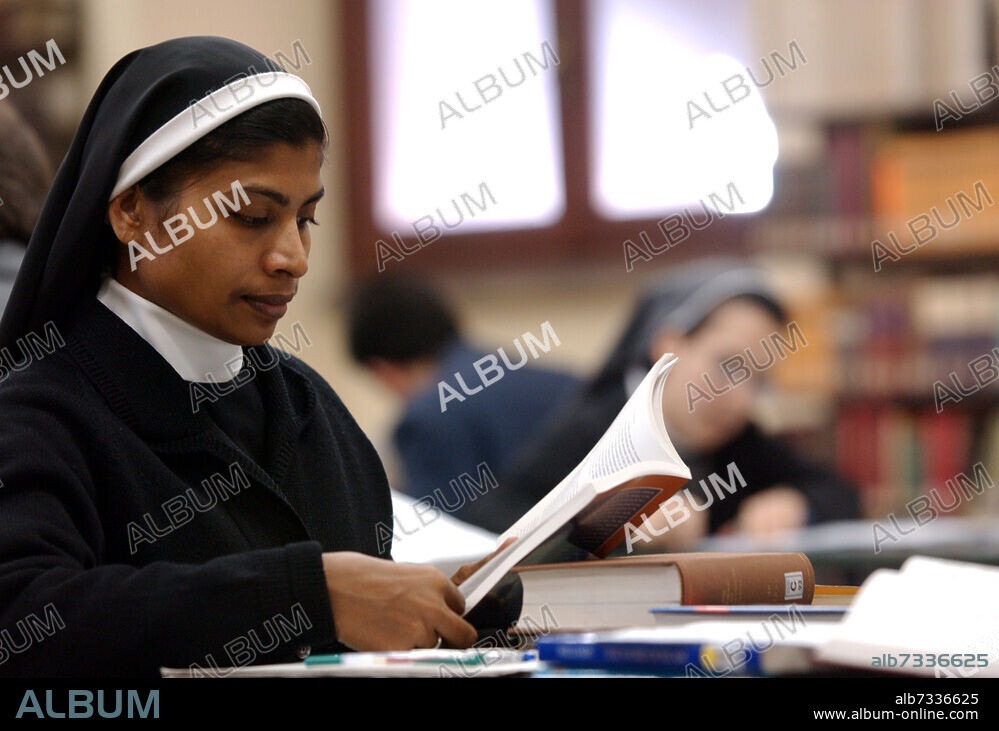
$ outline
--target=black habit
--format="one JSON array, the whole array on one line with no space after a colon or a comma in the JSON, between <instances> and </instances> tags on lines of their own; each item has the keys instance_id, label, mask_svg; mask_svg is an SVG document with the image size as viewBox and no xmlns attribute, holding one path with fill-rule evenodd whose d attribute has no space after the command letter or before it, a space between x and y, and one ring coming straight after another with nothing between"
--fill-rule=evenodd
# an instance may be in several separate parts
<instances>
[{"instance_id":1,"label":"black habit","mask_svg":"<svg viewBox=\"0 0 999 731\"><path fill-rule=\"evenodd\" d=\"M262 54L236 41L211 36L175 39L130 53L110 70L95 93L51 187L0 326L0 506L0 676L157 676L160 666L207 667L292 661L311 651L339 649L321 558L323 551L356 551L377 556L376 524L391 525L391 501L386 477L376 452L327 383L300 360L263 345L243 348L244 359L257 371L253 380L205 402L148 342L96 298L103 264L119 244L105 219L109 200L220 125L269 98L299 98L319 109L303 81L280 71Z\"/></svg>"},{"instance_id":2,"label":"black habit","mask_svg":"<svg viewBox=\"0 0 999 731\"><path fill-rule=\"evenodd\" d=\"M390 493L382 465L372 446L328 384L302 361L264 345L243 349L257 377L240 389L260 386L268 413L266 464L258 464L216 426L205 407L194 413L189 386L149 344L96 299L85 301L64 336L66 345L10 375L0 389L0 480L0 675L156 675L160 666L227 666L256 654L253 663L293 661L307 645L315 651L336 641L321 559L321 551L359 551L377 557L376 523L391 525ZM54 633L33 632L29 614L48 622ZM249 481L247 486L234 477L234 463ZM57 626L48 604L65 627Z\"/></svg>"}]
</instances>

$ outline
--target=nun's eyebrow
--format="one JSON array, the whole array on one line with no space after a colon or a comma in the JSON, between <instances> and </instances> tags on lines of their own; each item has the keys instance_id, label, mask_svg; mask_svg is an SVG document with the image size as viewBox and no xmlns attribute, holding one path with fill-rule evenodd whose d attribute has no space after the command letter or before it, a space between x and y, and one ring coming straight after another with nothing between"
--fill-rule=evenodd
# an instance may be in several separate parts
<instances>
[{"instance_id":1,"label":"nun's eyebrow","mask_svg":"<svg viewBox=\"0 0 999 731\"><path fill-rule=\"evenodd\" d=\"M248 193L255 193L266 197L274 201L283 207L288 206L290 202L288 197L281 193L272 189L252 186L248 186L243 189ZM309 197L303 204L303 206L308 205L321 199L325 194L325 187L321 189Z\"/></svg>"}]
</instances>

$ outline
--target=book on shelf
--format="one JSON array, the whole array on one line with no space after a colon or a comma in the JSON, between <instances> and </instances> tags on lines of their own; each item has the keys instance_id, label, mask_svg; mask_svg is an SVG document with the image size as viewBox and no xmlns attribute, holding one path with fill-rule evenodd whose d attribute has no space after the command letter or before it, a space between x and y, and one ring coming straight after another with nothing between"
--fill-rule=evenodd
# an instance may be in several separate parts
<instances>
[{"instance_id":1,"label":"book on shelf","mask_svg":"<svg viewBox=\"0 0 999 731\"><path fill-rule=\"evenodd\" d=\"M653 511L691 478L691 473L674 448L667 433L662 412L663 387L676 358L673 354L664 354L652 367L605 433L582 461L538 503L498 538L497 546L512 537L516 539L463 582L459 588L466 600L466 613L475 607L519 562L548 541L561 541L600 558L607 556L624 538L625 525Z\"/></svg>"},{"instance_id":2,"label":"book on shelf","mask_svg":"<svg viewBox=\"0 0 999 731\"><path fill-rule=\"evenodd\" d=\"M993 206L999 191L999 164L981 151L991 149L999 140L999 130L992 126L940 134L929 132L902 133L885 136L875 149L870 166L873 214L881 221L884 230L894 230L904 247L912 246L915 238L906 228L906 223L917 217L926 217L913 227L921 230L928 224L937 228L937 236L928 239L929 230L922 234L927 243L909 256L923 257L965 255L975 251L994 250L996 225L999 220L999 207Z\"/></svg>"},{"instance_id":3,"label":"book on shelf","mask_svg":"<svg viewBox=\"0 0 999 731\"><path fill-rule=\"evenodd\" d=\"M968 413L950 412L937 413L931 408L904 408L898 405L850 404L841 408L836 425L836 460L839 471L853 480L858 486L864 515L877 519L891 513L904 513L906 504L921 496L929 500L933 509L942 515L961 515L976 512L968 498L957 489L961 473L972 477L974 417Z\"/></svg>"}]
</instances>

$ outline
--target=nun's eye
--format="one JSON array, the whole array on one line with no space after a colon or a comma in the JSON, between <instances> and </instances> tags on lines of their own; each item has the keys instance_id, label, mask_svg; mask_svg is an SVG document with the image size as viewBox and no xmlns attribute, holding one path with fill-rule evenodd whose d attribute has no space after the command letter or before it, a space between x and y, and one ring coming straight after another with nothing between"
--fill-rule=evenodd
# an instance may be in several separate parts
<instances>
[{"instance_id":1,"label":"nun's eye","mask_svg":"<svg viewBox=\"0 0 999 731\"><path fill-rule=\"evenodd\" d=\"M242 215L235 216L244 224L250 226L260 226L265 225L268 221L267 217L254 217Z\"/></svg>"}]
</instances>

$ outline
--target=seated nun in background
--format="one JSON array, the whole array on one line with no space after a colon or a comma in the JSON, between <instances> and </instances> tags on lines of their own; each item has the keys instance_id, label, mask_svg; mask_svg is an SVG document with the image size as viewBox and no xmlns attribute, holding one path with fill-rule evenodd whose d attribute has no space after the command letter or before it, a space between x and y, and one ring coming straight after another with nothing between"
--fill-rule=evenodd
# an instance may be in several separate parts
<instances>
[{"instance_id":1,"label":"seated nun in background","mask_svg":"<svg viewBox=\"0 0 999 731\"><path fill-rule=\"evenodd\" d=\"M0 314L2 312L11 292L24 252L45 198L51 178L51 169L46 152L38 136L24 121L8 100L0 103Z\"/></svg>"},{"instance_id":2,"label":"seated nun in background","mask_svg":"<svg viewBox=\"0 0 999 731\"><path fill-rule=\"evenodd\" d=\"M173 40L132 52L118 62L98 87L49 192L0 326L0 346L26 356L0 386L0 623L21 649L4 658L0 673L12 675L156 675L160 666L246 665L246 654L228 655L227 642L250 636L256 663L291 662L315 651L407 649L440 645L469 646L477 631L461 617L465 602L456 586L473 567L462 568L452 581L435 569L378 558L377 523L391 524L390 490L376 452L329 385L306 364L267 345L308 267L310 231L323 190L320 174L327 138L318 105L303 80L273 68L265 55L224 38L194 37ZM30 614L50 621L55 632L33 645L24 621ZM195 384L213 399L192 399Z\"/></svg>"},{"instance_id":3,"label":"seated nun in background","mask_svg":"<svg viewBox=\"0 0 999 731\"><path fill-rule=\"evenodd\" d=\"M659 510L648 517L657 537L647 529L633 537L633 550L690 550L701 537L724 530L758 537L821 522L859 517L856 490L828 470L802 460L779 440L764 434L751 418L754 399L767 374L764 370L710 400L689 395L688 382L703 388L705 372L714 384L726 383L719 364L750 347L758 364L768 362L761 341L778 331L788 340L786 312L756 272L736 260L712 259L672 269L663 281L642 299L627 329L603 368L546 428L545 436L520 455L514 468L500 477L500 484L541 497L574 468L606 430L653 363L668 351L679 356L664 389L663 414L670 439L692 472L690 491L697 506L711 505L702 510L687 509L690 516L672 528ZM724 500L711 490L712 473L737 489L723 488ZM733 463L746 483L744 487L728 466Z\"/></svg>"}]
</instances>

